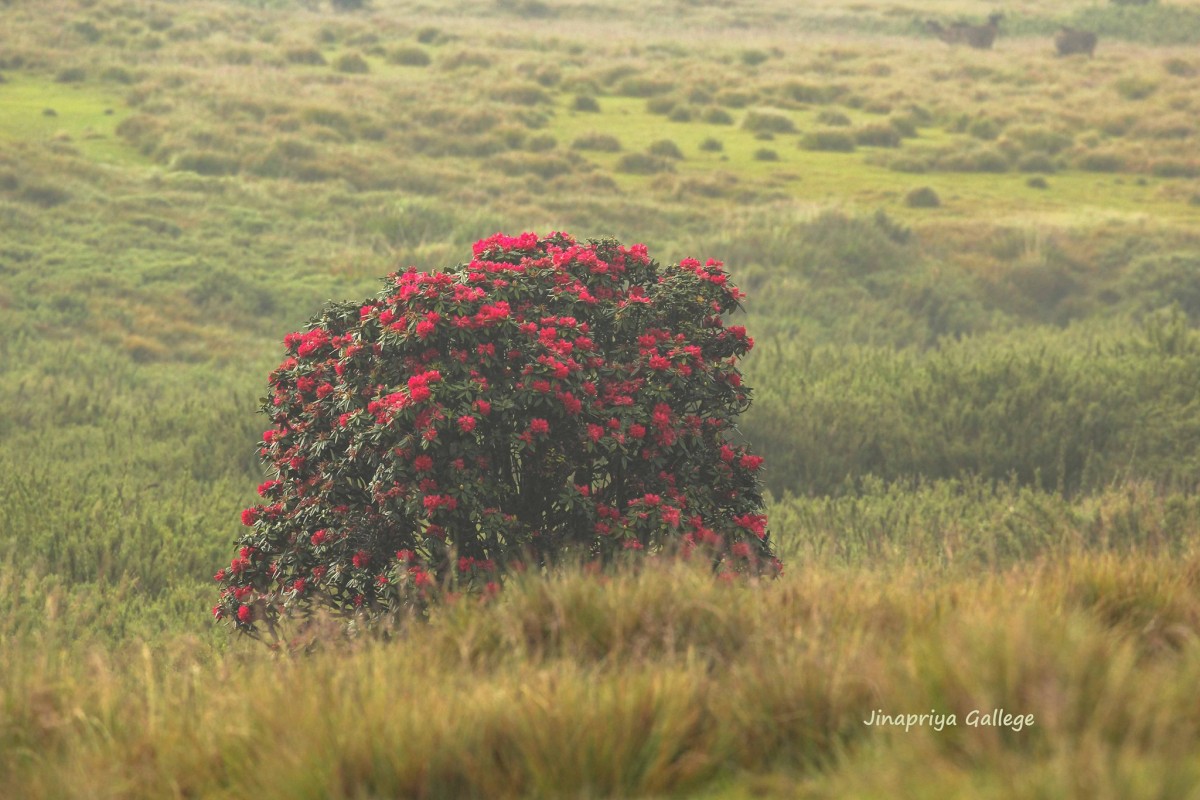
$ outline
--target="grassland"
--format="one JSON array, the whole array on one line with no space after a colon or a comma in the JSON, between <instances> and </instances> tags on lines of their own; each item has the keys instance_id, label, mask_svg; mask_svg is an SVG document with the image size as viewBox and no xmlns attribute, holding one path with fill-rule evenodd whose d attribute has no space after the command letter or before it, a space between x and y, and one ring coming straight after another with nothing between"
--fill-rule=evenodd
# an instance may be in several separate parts
<instances>
[{"instance_id":1,"label":"grassland","mask_svg":"<svg viewBox=\"0 0 1200 800\"><path fill-rule=\"evenodd\" d=\"M1010 3L994 50L952 49L925 34L923 20L984 19L993 6L968 0L590 3L583 0L374 0L366 11L339 14L320 1L13 0L0 4L0 446L0 783L19 797L347 797L419 796L1192 797L1200 790L1200 714L1196 705L1200 338L1200 184L1196 116L1200 4ZM472 241L497 231L556 230L646 243L658 259L720 257L749 295L744 322L759 344L745 366L756 399L742 432L767 462L772 524L789 572L770 586L722 586L675 566L602 578L572 572L516 581L494 605L458 604L387 637L321 634L315 655L284 658L210 623L211 573L228 559L239 515L258 481L256 404L285 332L298 329L325 299L366 296L396 266L434 268L466 259ZM878 730L862 723L873 712L957 714L952 729ZM1098 31L1096 57L1056 58L1051 37L1061 23ZM1037 718L1025 731L968 727L967 712L998 707Z\"/></svg>"}]
</instances>

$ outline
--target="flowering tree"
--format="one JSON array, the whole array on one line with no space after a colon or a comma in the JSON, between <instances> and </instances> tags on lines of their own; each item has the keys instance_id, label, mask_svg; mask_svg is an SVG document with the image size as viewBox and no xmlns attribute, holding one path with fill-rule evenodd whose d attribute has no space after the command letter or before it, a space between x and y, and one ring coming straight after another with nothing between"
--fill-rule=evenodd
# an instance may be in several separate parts
<instances>
[{"instance_id":1,"label":"flowering tree","mask_svg":"<svg viewBox=\"0 0 1200 800\"><path fill-rule=\"evenodd\" d=\"M263 434L260 453L273 477L258 488L264 503L245 510L237 558L215 575L222 592L213 614L255 634L290 610L321 606L348 612L391 613L418 605L433 586L493 594L504 570L549 563L568 554L602 563L672 547L684 557L704 557L722 574L776 572L779 568L767 530L757 472L763 460L730 441L735 419L750 403L736 363L754 344L742 327L723 324L742 298L718 262L689 260L663 269L640 244L627 248L612 240L580 244L561 232L542 238L528 232L516 238L500 235L476 243L472 262L443 272L394 272L378 295L363 304L330 303L305 331L285 337L287 358L272 373L263 409L274 425Z\"/></svg>"}]
</instances>

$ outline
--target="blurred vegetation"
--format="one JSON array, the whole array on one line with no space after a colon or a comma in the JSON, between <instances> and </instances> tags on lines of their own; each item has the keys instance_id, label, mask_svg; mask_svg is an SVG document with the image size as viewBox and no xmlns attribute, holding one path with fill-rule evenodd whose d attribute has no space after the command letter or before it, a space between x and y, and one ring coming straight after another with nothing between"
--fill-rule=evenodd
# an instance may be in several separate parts
<instances>
[{"instance_id":1,"label":"blurred vegetation","mask_svg":"<svg viewBox=\"0 0 1200 800\"><path fill-rule=\"evenodd\" d=\"M225 0L8 0L0 33L0 588L8 610L0 624L0 775L30 798L79 795L98 774L129 796L258 792L342 796L425 791L448 796L576 793L853 796L916 795L915 764L933 796L1177 796L1197 785L1197 724L1184 698L1197 677L1195 596L1200 374L1200 188L1194 79L1200 72L1200 9L1192 3L1064 3L1007 15L992 51L950 48L927 34L920 20L982 17L966 0L724 4L592 2ZM344 667L332 656L282 665L245 650L207 622L212 572L224 562L259 475L256 406L286 334L331 299L363 296L396 267L434 268L466 259L473 241L497 231L557 230L645 243L664 260L721 258L748 296L742 321L758 342L744 368L755 399L741 432L766 460L773 523L791 574L768 593L671 576L664 601L643 575L603 588L578 576L521 587L494 609L450 609L408 655L366 643ZM350 726L334 691L393 706L407 697L370 694L416 663L451 704L422 718L482 703L496 719L477 730L500 761L455 771L459 748L421 778L366 739L339 751L321 737L288 740L293 759L252 775L242 749L283 724L300 696L306 732ZM958 709L983 701L1050 715L1032 738L992 730L874 736L855 721L879 706ZM535 734L547 711L524 685L565 700L555 731L666 727L592 763L643 763L639 770L588 772ZM1056 58L1052 35L1063 24L1099 34L1095 58ZM277 668L326 693L252 695ZM409 737L408 723L371 716L361 730ZM468 690L448 677L461 663L492 677ZM742 659L714 639L734 629L747 635ZM425 743L473 740L448 723ZM583 692L599 685L605 701L587 717ZM501 721L520 707L520 731Z\"/></svg>"}]
</instances>

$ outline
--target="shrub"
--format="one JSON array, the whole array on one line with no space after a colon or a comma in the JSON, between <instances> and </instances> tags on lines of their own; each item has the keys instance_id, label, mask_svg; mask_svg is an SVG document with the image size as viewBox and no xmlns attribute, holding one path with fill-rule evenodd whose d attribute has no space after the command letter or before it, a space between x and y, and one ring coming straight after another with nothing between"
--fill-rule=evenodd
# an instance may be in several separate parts
<instances>
[{"instance_id":1,"label":"shrub","mask_svg":"<svg viewBox=\"0 0 1200 800\"><path fill-rule=\"evenodd\" d=\"M743 91L730 89L722 89L717 94L715 100L719 105L730 108L744 108L754 100L753 95Z\"/></svg>"},{"instance_id":2,"label":"shrub","mask_svg":"<svg viewBox=\"0 0 1200 800\"><path fill-rule=\"evenodd\" d=\"M851 125L851 119L844 113L836 110L828 109L824 109L817 114L816 121L821 124L832 127L842 127Z\"/></svg>"},{"instance_id":3,"label":"shrub","mask_svg":"<svg viewBox=\"0 0 1200 800\"><path fill-rule=\"evenodd\" d=\"M1146 77L1135 75L1129 75L1118 79L1114 85L1116 90L1121 97L1128 100L1141 100L1150 96L1157 88L1157 82Z\"/></svg>"},{"instance_id":4,"label":"shrub","mask_svg":"<svg viewBox=\"0 0 1200 800\"><path fill-rule=\"evenodd\" d=\"M999 135L1001 131L1001 124L997 121L988 117L981 117L971 121L967 129L968 133L975 138L990 141L995 140Z\"/></svg>"},{"instance_id":5,"label":"shrub","mask_svg":"<svg viewBox=\"0 0 1200 800\"><path fill-rule=\"evenodd\" d=\"M285 336L286 359L270 375L270 394L262 405L273 426L263 434L260 453L271 475L258 489L264 501L244 511L237 556L214 576L222 588L214 613L248 634L275 633L278 619L324 606L345 614L395 615L423 608L433 587L492 594L504 571L580 557L602 564L673 549L731 574L778 571L766 523L758 473L762 460L730 441L736 418L750 403L736 363L754 344L739 326L726 327L721 317L737 310L741 296L718 262L689 259L664 269L638 244L628 249L611 240L580 245L565 234L498 236L476 243L472 262L441 272L393 272L381 293L361 303L329 303L305 331Z\"/></svg>"},{"instance_id":6,"label":"shrub","mask_svg":"<svg viewBox=\"0 0 1200 800\"><path fill-rule=\"evenodd\" d=\"M721 152L723 149L723 145L721 141L713 137L709 137L700 142L699 148L701 151L708 152Z\"/></svg>"},{"instance_id":7,"label":"shrub","mask_svg":"<svg viewBox=\"0 0 1200 800\"><path fill-rule=\"evenodd\" d=\"M855 130L853 134L855 143L861 146L886 147L892 148L900 146L902 139L900 132L889 124L878 124L865 126Z\"/></svg>"},{"instance_id":8,"label":"shrub","mask_svg":"<svg viewBox=\"0 0 1200 800\"><path fill-rule=\"evenodd\" d=\"M630 174L641 174L646 175L673 171L674 168L670 161L648 153L627 153L618 160L616 167L617 171Z\"/></svg>"},{"instance_id":9,"label":"shrub","mask_svg":"<svg viewBox=\"0 0 1200 800\"><path fill-rule=\"evenodd\" d=\"M20 200L44 208L52 208L68 202L71 198L71 194L62 188L55 186L36 184L31 184L21 188L16 197Z\"/></svg>"},{"instance_id":10,"label":"shrub","mask_svg":"<svg viewBox=\"0 0 1200 800\"><path fill-rule=\"evenodd\" d=\"M417 32L416 36L416 40L423 44L438 44L446 39L441 30L435 27L424 27Z\"/></svg>"},{"instance_id":11,"label":"shrub","mask_svg":"<svg viewBox=\"0 0 1200 800\"><path fill-rule=\"evenodd\" d=\"M572 109L578 112L593 113L597 113L601 110L598 102L594 96L581 94L575 96L572 105Z\"/></svg>"},{"instance_id":12,"label":"shrub","mask_svg":"<svg viewBox=\"0 0 1200 800\"><path fill-rule=\"evenodd\" d=\"M1048 188L1048 183L1043 176L1032 176L1026 180L1026 185L1031 188L1043 190Z\"/></svg>"},{"instance_id":13,"label":"shrub","mask_svg":"<svg viewBox=\"0 0 1200 800\"><path fill-rule=\"evenodd\" d=\"M634 75L623 79L617 87L617 94L629 97L652 97L670 92L674 87L672 83L638 75Z\"/></svg>"},{"instance_id":14,"label":"shrub","mask_svg":"<svg viewBox=\"0 0 1200 800\"><path fill-rule=\"evenodd\" d=\"M502 86L494 90L493 95L500 101L519 105L532 106L549 103L551 98L543 88L535 84L511 84L513 85Z\"/></svg>"},{"instance_id":15,"label":"shrub","mask_svg":"<svg viewBox=\"0 0 1200 800\"><path fill-rule=\"evenodd\" d=\"M681 160L685 157L680 149L672 140L665 139L653 142L646 150L652 155L672 159Z\"/></svg>"},{"instance_id":16,"label":"shrub","mask_svg":"<svg viewBox=\"0 0 1200 800\"><path fill-rule=\"evenodd\" d=\"M935 208L941 205L940 198L934 190L926 185L912 190L908 192L905 198L905 205L911 208Z\"/></svg>"},{"instance_id":17,"label":"shrub","mask_svg":"<svg viewBox=\"0 0 1200 800\"><path fill-rule=\"evenodd\" d=\"M668 115L668 120L676 122L692 122L693 112L691 108L685 105L677 105Z\"/></svg>"},{"instance_id":18,"label":"shrub","mask_svg":"<svg viewBox=\"0 0 1200 800\"><path fill-rule=\"evenodd\" d=\"M1052 158L1044 153L1036 152L1025 155L1017 161L1017 169L1022 172L1033 172L1050 173L1055 172L1057 168L1056 164Z\"/></svg>"},{"instance_id":19,"label":"shrub","mask_svg":"<svg viewBox=\"0 0 1200 800\"><path fill-rule=\"evenodd\" d=\"M770 54L764 51L757 49L743 50L739 55L740 60L747 66L753 67L762 64L770 58Z\"/></svg>"},{"instance_id":20,"label":"shrub","mask_svg":"<svg viewBox=\"0 0 1200 800\"><path fill-rule=\"evenodd\" d=\"M793 102L803 104L821 104L828 103L845 93L845 88L834 86L818 86L797 82L790 82L780 87L781 94L787 99Z\"/></svg>"},{"instance_id":21,"label":"shrub","mask_svg":"<svg viewBox=\"0 0 1200 800\"><path fill-rule=\"evenodd\" d=\"M557 148L557 140L552 134L539 134L529 138L525 145L526 149L532 152L546 152Z\"/></svg>"},{"instance_id":22,"label":"shrub","mask_svg":"<svg viewBox=\"0 0 1200 800\"><path fill-rule=\"evenodd\" d=\"M937 165L939 169L950 171L1002 173L1007 171L1009 167L1009 160L1005 153L994 147L980 147L958 152L950 153L940 158Z\"/></svg>"},{"instance_id":23,"label":"shrub","mask_svg":"<svg viewBox=\"0 0 1200 800\"><path fill-rule=\"evenodd\" d=\"M888 123L904 138L916 138L918 134L917 131L917 120L915 116L908 114L890 117Z\"/></svg>"},{"instance_id":24,"label":"shrub","mask_svg":"<svg viewBox=\"0 0 1200 800\"><path fill-rule=\"evenodd\" d=\"M71 67L60 70L55 77L55 81L61 83L76 83L86 81L86 69L79 67Z\"/></svg>"},{"instance_id":25,"label":"shrub","mask_svg":"<svg viewBox=\"0 0 1200 800\"><path fill-rule=\"evenodd\" d=\"M430 65L432 60L430 55L421 47L414 45L401 45L388 52L387 59L390 63L403 66L425 67Z\"/></svg>"},{"instance_id":26,"label":"shrub","mask_svg":"<svg viewBox=\"0 0 1200 800\"><path fill-rule=\"evenodd\" d=\"M501 172L509 176L534 175L544 180L548 180L574 172L574 165L567 159L552 155L519 153L500 156L494 160L495 167Z\"/></svg>"},{"instance_id":27,"label":"shrub","mask_svg":"<svg viewBox=\"0 0 1200 800\"><path fill-rule=\"evenodd\" d=\"M236 174L239 170L239 162L234 158L226 154L208 151L188 152L179 154L172 162L172 168L181 171L188 171L207 176L223 176Z\"/></svg>"},{"instance_id":28,"label":"shrub","mask_svg":"<svg viewBox=\"0 0 1200 800\"><path fill-rule=\"evenodd\" d=\"M589 150L605 152L618 152L621 148L620 142L616 137L609 134L595 133L589 133L577 138L571 145L573 149L582 150Z\"/></svg>"},{"instance_id":29,"label":"shrub","mask_svg":"<svg viewBox=\"0 0 1200 800\"><path fill-rule=\"evenodd\" d=\"M1126 162L1124 156L1120 153L1108 151L1093 151L1085 154L1078 159L1077 164L1078 168L1086 171L1097 172L1118 172L1125 168Z\"/></svg>"},{"instance_id":30,"label":"shrub","mask_svg":"<svg viewBox=\"0 0 1200 800\"><path fill-rule=\"evenodd\" d=\"M778 152L773 149L767 148L760 148L755 151L753 156L755 160L762 161L769 161L773 162L779 160Z\"/></svg>"},{"instance_id":31,"label":"shrub","mask_svg":"<svg viewBox=\"0 0 1200 800\"><path fill-rule=\"evenodd\" d=\"M769 112L750 111L743 121L742 128L754 133L791 133L795 131L795 126L791 119L781 114Z\"/></svg>"},{"instance_id":32,"label":"shrub","mask_svg":"<svg viewBox=\"0 0 1200 800\"><path fill-rule=\"evenodd\" d=\"M1166 59L1163 63L1163 67L1168 74L1179 77L1195 77L1198 71L1192 63L1184 59L1176 57Z\"/></svg>"},{"instance_id":33,"label":"shrub","mask_svg":"<svg viewBox=\"0 0 1200 800\"><path fill-rule=\"evenodd\" d=\"M807 133L801 138L800 145L803 149L814 151L847 152L853 152L856 148L855 136L848 132L840 130L820 130Z\"/></svg>"},{"instance_id":34,"label":"shrub","mask_svg":"<svg viewBox=\"0 0 1200 800\"><path fill-rule=\"evenodd\" d=\"M112 66L105 69L100 76L103 81L127 85L133 83L135 79L133 74L128 70L119 66Z\"/></svg>"},{"instance_id":35,"label":"shrub","mask_svg":"<svg viewBox=\"0 0 1200 800\"><path fill-rule=\"evenodd\" d=\"M669 96L655 96L646 101L646 109L648 113L659 115L665 115L671 112L676 106L676 100Z\"/></svg>"},{"instance_id":36,"label":"shrub","mask_svg":"<svg viewBox=\"0 0 1200 800\"><path fill-rule=\"evenodd\" d=\"M721 125L732 125L734 120L732 116L728 112L721 108L716 106L709 106L702 111L700 115L701 121L708 124Z\"/></svg>"},{"instance_id":37,"label":"shrub","mask_svg":"<svg viewBox=\"0 0 1200 800\"><path fill-rule=\"evenodd\" d=\"M1194 178L1200 176L1200 165L1192 161L1183 161L1172 159L1165 159L1154 162L1151 166L1151 173L1157 177L1172 178Z\"/></svg>"},{"instance_id":38,"label":"shrub","mask_svg":"<svg viewBox=\"0 0 1200 800\"><path fill-rule=\"evenodd\" d=\"M355 53L346 53L339 56L334 62L333 66L336 71L344 73L355 74L362 74L370 72L369 64L361 54Z\"/></svg>"},{"instance_id":39,"label":"shrub","mask_svg":"<svg viewBox=\"0 0 1200 800\"><path fill-rule=\"evenodd\" d=\"M320 66L326 65L326 60L319 50L314 47L295 47L287 50L285 57L289 63L305 65Z\"/></svg>"}]
</instances>

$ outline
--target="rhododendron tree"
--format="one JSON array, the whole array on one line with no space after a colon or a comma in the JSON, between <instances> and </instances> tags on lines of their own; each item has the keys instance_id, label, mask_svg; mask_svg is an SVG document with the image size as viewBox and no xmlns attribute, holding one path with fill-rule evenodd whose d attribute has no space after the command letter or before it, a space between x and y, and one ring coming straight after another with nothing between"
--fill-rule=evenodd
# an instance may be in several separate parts
<instances>
[{"instance_id":1,"label":"rhododendron tree","mask_svg":"<svg viewBox=\"0 0 1200 800\"><path fill-rule=\"evenodd\" d=\"M758 472L763 461L736 442L735 421L751 400L736 363L754 345L742 327L725 325L742 297L719 262L689 260L662 268L640 244L627 248L612 240L578 243L567 234L497 236L476 243L471 262L441 272L394 272L379 294L363 303L330 303L304 332L285 337L286 359L270 374L270 392L262 407L273 425L263 434L260 453L272 476L259 487L262 503L246 509L236 558L215 576L222 589L214 614L253 634L273 628L281 614L323 606L345 612L389 613L420 607L432 589L492 594L506 570L547 565L567 555L603 564L665 551L708 560L719 574L759 574L779 570L766 524Z\"/></svg>"}]
</instances>

